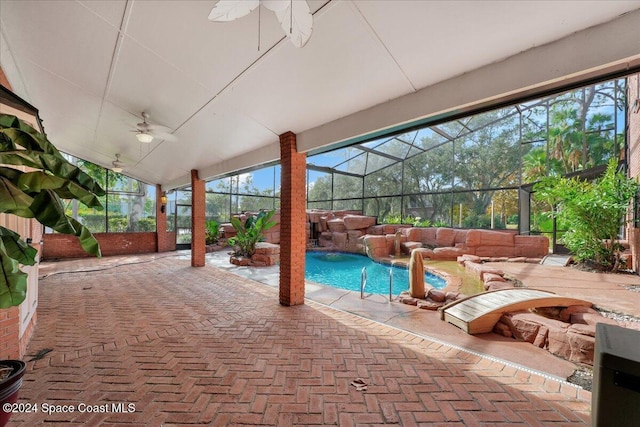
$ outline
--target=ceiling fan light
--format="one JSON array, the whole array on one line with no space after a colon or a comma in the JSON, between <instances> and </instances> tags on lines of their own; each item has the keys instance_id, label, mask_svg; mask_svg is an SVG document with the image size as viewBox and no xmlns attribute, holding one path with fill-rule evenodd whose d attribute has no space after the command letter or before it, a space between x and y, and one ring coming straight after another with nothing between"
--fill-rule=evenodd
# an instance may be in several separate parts
<instances>
[{"instance_id":1,"label":"ceiling fan light","mask_svg":"<svg viewBox=\"0 0 640 427\"><path fill-rule=\"evenodd\" d=\"M112 171L116 173L120 173L124 170L123 169L122 167L114 167L116 166L112 167Z\"/></svg>"},{"instance_id":2,"label":"ceiling fan light","mask_svg":"<svg viewBox=\"0 0 640 427\"><path fill-rule=\"evenodd\" d=\"M148 143L152 142L153 138L153 136L145 132L140 132L136 134L136 136L139 141L143 143Z\"/></svg>"}]
</instances>

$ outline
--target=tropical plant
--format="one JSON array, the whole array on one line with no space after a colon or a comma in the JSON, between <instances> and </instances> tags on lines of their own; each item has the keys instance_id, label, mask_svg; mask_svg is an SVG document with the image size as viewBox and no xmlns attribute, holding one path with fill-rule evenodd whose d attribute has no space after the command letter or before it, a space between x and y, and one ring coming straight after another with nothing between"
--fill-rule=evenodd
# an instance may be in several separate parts
<instances>
[{"instance_id":1,"label":"tropical plant","mask_svg":"<svg viewBox=\"0 0 640 427\"><path fill-rule=\"evenodd\" d=\"M237 235L229 240L229 244L236 247L234 255L238 256L251 257L255 252L255 247L257 243L263 240L263 233L277 224L271 220L275 212L274 209L270 211L262 211L255 215L249 215L244 223L237 217L232 217L231 220L232 225L237 232Z\"/></svg>"},{"instance_id":2,"label":"tropical plant","mask_svg":"<svg viewBox=\"0 0 640 427\"><path fill-rule=\"evenodd\" d=\"M205 225L205 244L207 245L216 244L218 241L220 229L220 225L217 221L213 220L208 220Z\"/></svg>"},{"instance_id":3,"label":"tropical plant","mask_svg":"<svg viewBox=\"0 0 640 427\"><path fill-rule=\"evenodd\" d=\"M67 161L48 139L25 122L12 115L0 114L0 166L0 197L0 213L11 214L25 218L33 218L42 224L60 233L77 235L84 251L96 256L100 256L100 249L97 241L88 229L76 220L66 215L64 206L61 199L77 199L88 207L103 208L97 196L104 196L104 190L87 174ZM26 298L27 274L20 269L20 265L34 265L37 251L22 240L16 232L0 226L0 309L18 305ZM25 173L20 167L34 168Z\"/></svg>"},{"instance_id":4,"label":"tropical plant","mask_svg":"<svg viewBox=\"0 0 640 427\"><path fill-rule=\"evenodd\" d=\"M627 210L631 201L638 189L638 183L617 169L617 161L611 159L602 178L592 181L586 181L578 178L554 177L547 177L534 186L535 196L555 207L552 215L564 221L569 228L563 237L563 242L574 254L577 261L588 263L605 270L617 271L621 265L620 256L622 248L619 242L619 232L624 223Z\"/></svg>"}]
</instances>

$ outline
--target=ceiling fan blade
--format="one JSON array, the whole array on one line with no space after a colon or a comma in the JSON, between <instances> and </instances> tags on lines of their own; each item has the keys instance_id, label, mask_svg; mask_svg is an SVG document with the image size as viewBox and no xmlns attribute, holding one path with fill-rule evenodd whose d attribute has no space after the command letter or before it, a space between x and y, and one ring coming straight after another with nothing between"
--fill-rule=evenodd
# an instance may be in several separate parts
<instances>
[{"instance_id":1,"label":"ceiling fan blade","mask_svg":"<svg viewBox=\"0 0 640 427\"><path fill-rule=\"evenodd\" d=\"M311 37L313 21L313 17L306 1L291 1L286 9L275 12L281 25L287 36L296 47L300 48L304 46Z\"/></svg>"},{"instance_id":2,"label":"ceiling fan blade","mask_svg":"<svg viewBox=\"0 0 640 427\"><path fill-rule=\"evenodd\" d=\"M278 12L286 10L290 5L291 4L291 0L262 0L260 3L268 9L274 12Z\"/></svg>"},{"instance_id":3,"label":"ceiling fan blade","mask_svg":"<svg viewBox=\"0 0 640 427\"><path fill-rule=\"evenodd\" d=\"M158 134L165 133L169 133L173 130L172 129L166 126L155 124L148 124L147 128L146 126L146 131L150 133L154 133Z\"/></svg>"},{"instance_id":4,"label":"ceiling fan blade","mask_svg":"<svg viewBox=\"0 0 640 427\"><path fill-rule=\"evenodd\" d=\"M245 16L255 9L259 6L259 0L220 0L212 9L208 17L209 21L222 22L228 22Z\"/></svg>"},{"instance_id":5,"label":"ceiling fan blade","mask_svg":"<svg viewBox=\"0 0 640 427\"><path fill-rule=\"evenodd\" d=\"M174 142L178 141L178 138L174 135L170 133L163 132L159 132L159 133L154 132L150 134L156 139L170 142Z\"/></svg>"}]
</instances>

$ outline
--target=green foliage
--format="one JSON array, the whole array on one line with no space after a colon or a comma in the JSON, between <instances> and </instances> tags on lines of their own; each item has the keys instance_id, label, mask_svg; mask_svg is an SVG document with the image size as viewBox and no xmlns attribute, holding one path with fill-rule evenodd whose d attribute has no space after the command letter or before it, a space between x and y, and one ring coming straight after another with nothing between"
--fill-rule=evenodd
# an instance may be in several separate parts
<instances>
[{"instance_id":1,"label":"green foliage","mask_svg":"<svg viewBox=\"0 0 640 427\"><path fill-rule=\"evenodd\" d=\"M606 270L617 271L620 266L620 254L622 248L618 240L620 229L625 221L625 217L629 204L638 188L637 182L633 179L627 178L625 174L616 170L617 162L611 159L602 178L592 181L584 181L577 178L547 177L535 186L536 197L556 207L552 214L566 223L568 230L563 237L563 242L574 254L578 261L590 263Z\"/></svg>"},{"instance_id":2,"label":"green foliage","mask_svg":"<svg viewBox=\"0 0 640 427\"><path fill-rule=\"evenodd\" d=\"M95 233L106 232L106 218L104 213L100 214L84 214L79 217L79 221L90 230ZM68 210L66 214L69 214Z\"/></svg>"},{"instance_id":3,"label":"green foliage","mask_svg":"<svg viewBox=\"0 0 640 427\"><path fill-rule=\"evenodd\" d=\"M109 232L126 232L129 226L129 222L127 218L122 216L109 215L108 222L108 226Z\"/></svg>"},{"instance_id":4,"label":"green foliage","mask_svg":"<svg viewBox=\"0 0 640 427\"><path fill-rule=\"evenodd\" d=\"M478 215L465 218L462 222L462 226L465 228L480 229L491 229L491 216L487 214L482 215ZM494 217L494 229L505 229L506 227L504 223L502 223L498 217Z\"/></svg>"},{"instance_id":5,"label":"green foliage","mask_svg":"<svg viewBox=\"0 0 640 427\"><path fill-rule=\"evenodd\" d=\"M0 213L12 214L25 218L32 218L60 233L78 235L82 249L93 255L100 256L100 249L97 241L88 229L76 220L66 215L64 206L61 199L76 199L88 207L102 209L98 196L103 196L105 192L96 181L80 169L67 161L45 136L15 116L0 114L0 164L5 165L0 168ZM26 298L26 284L27 274L20 270L20 265L34 265L37 252L23 241L17 233L0 226L0 309L18 305ZM10 166L25 166L39 170L26 172Z\"/></svg>"},{"instance_id":6,"label":"green foliage","mask_svg":"<svg viewBox=\"0 0 640 427\"><path fill-rule=\"evenodd\" d=\"M388 214L382 221L383 224L409 224L415 227L428 227L432 226L432 222L428 219L422 220L422 217L416 217L408 216L403 218L398 214Z\"/></svg>"},{"instance_id":7,"label":"green foliage","mask_svg":"<svg viewBox=\"0 0 640 427\"><path fill-rule=\"evenodd\" d=\"M237 256L251 257L255 252L255 247L258 242L263 240L263 232L275 226L276 222L271 220L275 212L274 209L270 211L262 211L255 215L249 216L244 223L237 217L232 217L231 220L232 225L237 232L237 235L229 240L229 244L236 247L235 254Z\"/></svg>"},{"instance_id":8,"label":"green foliage","mask_svg":"<svg viewBox=\"0 0 640 427\"><path fill-rule=\"evenodd\" d=\"M385 224L402 224L402 218L400 214L388 214L383 218L382 223Z\"/></svg>"},{"instance_id":9,"label":"green foliage","mask_svg":"<svg viewBox=\"0 0 640 427\"><path fill-rule=\"evenodd\" d=\"M205 225L205 244L209 245L214 244L218 242L220 229L220 225L217 221L213 220L208 220Z\"/></svg>"},{"instance_id":10,"label":"green foliage","mask_svg":"<svg viewBox=\"0 0 640 427\"><path fill-rule=\"evenodd\" d=\"M139 232L152 232L156 231L156 221L154 217L146 217L138 220L134 225L134 231Z\"/></svg>"}]
</instances>

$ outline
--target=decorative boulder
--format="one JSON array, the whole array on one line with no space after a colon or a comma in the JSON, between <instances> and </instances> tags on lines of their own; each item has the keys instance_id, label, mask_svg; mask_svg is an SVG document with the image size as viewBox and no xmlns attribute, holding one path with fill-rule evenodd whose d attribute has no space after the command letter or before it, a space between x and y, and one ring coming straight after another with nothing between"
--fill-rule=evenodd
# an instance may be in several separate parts
<instances>
[{"instance_id":1,"label":"decorative boulder","mask_svg":"<svg viewBox=\"0 0 640 427\"><path fill-rule=\"evenodd\" d=\"M341 219L331 219L333 220L328 220L327 223L328 227L331 232L344 232L346 231L346 227L344 221Z\"/></svg>"},{"instance_id":2,"label":"decorative boulder","mask_svg":"<svg viewBox=\"0 0 640 427\"><path fill-rule=\"evenodd\" d=\"M412 298L424 298L426 293L425 290L425 276L423 260L421 253L418 251L413 251L409 263L409 291Z\"/></svg>"},{"instance_id":3,"label":"decorative boulder","mask_svg":"<svg viewBox=\"0 0 640 427\"><path fill-rule=\"evenodd\" d=\"M347 230L354 230L365 229L371 226L375 225L376 221L375 217L366 216L358 215L346 215L343 219L345 226Z\"/></svg>"}]
</instances>

